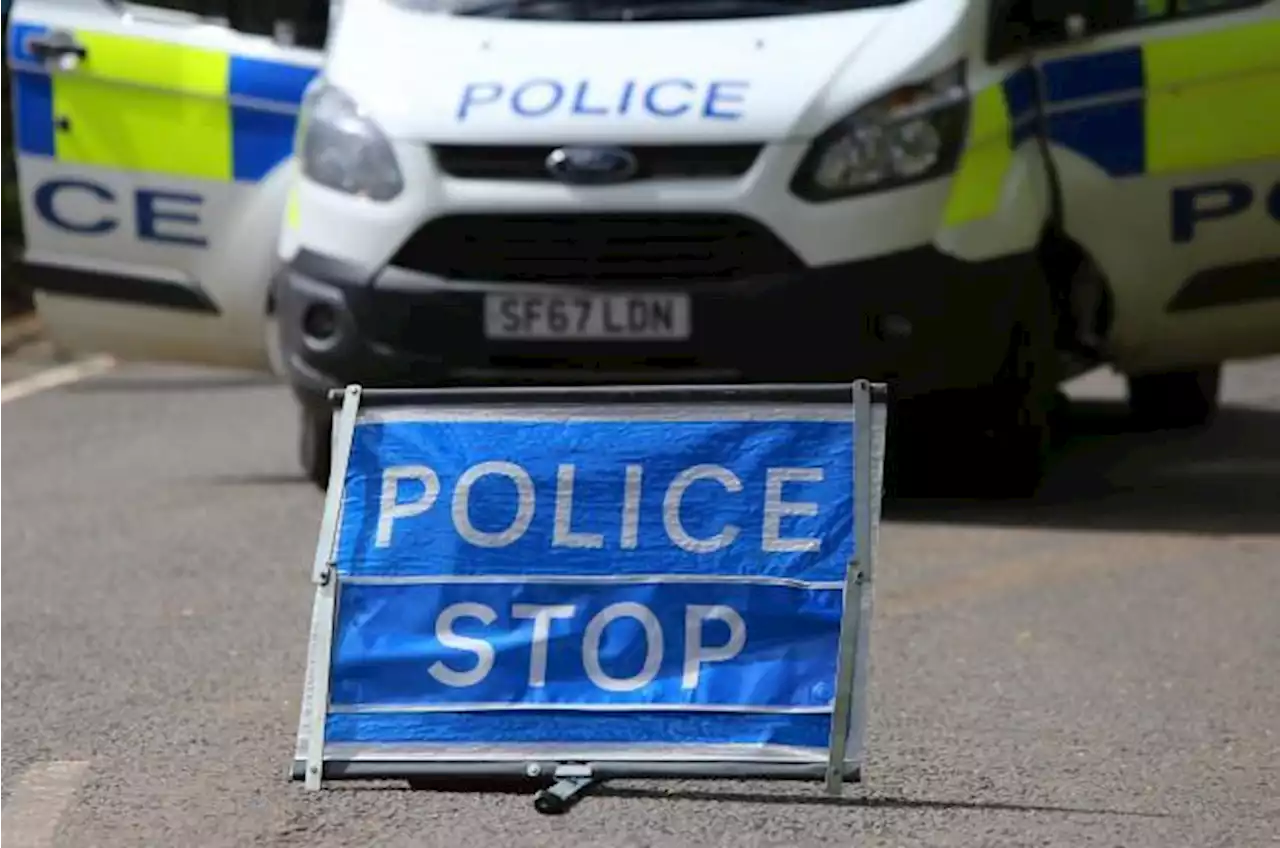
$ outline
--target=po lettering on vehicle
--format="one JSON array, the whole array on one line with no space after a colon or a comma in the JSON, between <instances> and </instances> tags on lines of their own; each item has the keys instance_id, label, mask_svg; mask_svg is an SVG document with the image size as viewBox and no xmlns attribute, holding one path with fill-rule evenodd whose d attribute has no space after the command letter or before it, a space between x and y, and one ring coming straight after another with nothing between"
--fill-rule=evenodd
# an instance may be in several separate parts
<instances>
[{"instance_id":1,"label":"po lettering on vehicle","mask_svg":"<svg viewBox=\"0 0 1280 848\"><path fill-rule=\"evenodd\" d=\"M200 231L201 221L200 212L205 198L196 194L151 187L140 187L132 190L132 215L127 208L128 204L107 186L90 181L70 178L53 178L37 185L33 194L34 207L41 220L62 231L80 236L105 236L124 228L140 240L167 244L202 248L208 245L207 239Z\"/></svg>"},{"instance_id":2,"label":"po lettering on vehicle","mask_svg":"<svg viewBox=\"0 0 1280 848\"><path fill-rule=\"evenodd\" d=\"M643 116L665 120L686 117L715 121L734 121L742 118L750 86L747 81L729 79L700 81L677 77L659 78L650 80L630 79L611 84L582 80L560 80L549 77L535 77L518 82L484 81L470 82L462 88L455 117L459 123L497 111L523 119L599 117L620 118Z\"/></svg>"},{"instance_id":3,"label":"po lettering on vehicle","mask_svg":"<svg viewBox=\"0 0 1280 848\"><path fill-rule=\"evenodd\" d=\"M1172 190L1170 198L1171 241L1179 244L1191 242L1213 222L1234 218L1260 206L1262 210L1272 221L1280 223L1280 179L1269 186L1255 185L1239 180L1228 180L1176 187Z\"/></svg>"}]
</instances>

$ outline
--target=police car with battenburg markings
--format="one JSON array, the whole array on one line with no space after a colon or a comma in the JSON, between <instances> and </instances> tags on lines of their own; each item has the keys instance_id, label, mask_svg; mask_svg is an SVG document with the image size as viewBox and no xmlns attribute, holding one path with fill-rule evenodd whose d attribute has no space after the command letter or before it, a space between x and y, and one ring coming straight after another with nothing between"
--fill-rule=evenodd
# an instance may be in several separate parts
<instances>
[{"instance_id":1,"label":"police car with battenburg markings","mask_svg":"<svg viewBox=\"0 0 1280 848\"><path fill-rule=\"evenodd\" d=\"M1040 477L1057 385L1074 374L1106 363L1128 376L1132 409L1154 426L1200 424L1215 411L1221 362L1280 350L1280 1L1258 0L373 0L358 2L16 0L7 31L28 254L24 258L46 324L63 343L129 357L283 369L300 401L302 464L318 484L328 479L330 416L324 393L333 386L666 381L888 380L898 402L896 441L944 416L994 492L1029 493Z\"/></svg>"}]
</instances>

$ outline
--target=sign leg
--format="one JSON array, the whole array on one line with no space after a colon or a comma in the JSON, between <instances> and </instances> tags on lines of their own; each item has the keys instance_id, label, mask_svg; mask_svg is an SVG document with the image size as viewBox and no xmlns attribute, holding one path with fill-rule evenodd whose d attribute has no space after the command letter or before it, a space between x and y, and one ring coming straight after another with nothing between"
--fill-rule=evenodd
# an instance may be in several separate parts
<instances>
[{"instance_id":1,"label":"sign leg","mask_svg":"<svg viewBox=\"0 0 1280 848\"><path fill-rule=\"evenodd\" d=\"M571 777L561 779L551 786L538 792L534 799L534 807L537 812L547 815L556 815L565 813L599 783L592 777Z\"/></svg>"}]
</instances>

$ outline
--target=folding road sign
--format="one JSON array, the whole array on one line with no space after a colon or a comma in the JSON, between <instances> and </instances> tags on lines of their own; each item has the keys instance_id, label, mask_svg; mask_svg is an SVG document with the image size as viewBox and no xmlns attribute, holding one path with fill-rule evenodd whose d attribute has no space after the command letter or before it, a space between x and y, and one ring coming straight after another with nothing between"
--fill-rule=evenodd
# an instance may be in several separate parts
<instances>
[{"instance_id":1,"label":"folding road sign","mask_svg":"<svg viewBox=\"0 0 1280 848\"><path fill-rule=\"evenodd\" d=\"M334 456L313 569L315 601L293 776L314 790L334 779L488 777L534 778L550 785L535 799L538 810L558 812L593 782L614 778L729 777L824 781L830 793L861 779L874 556L879 517L886 418L883 386L859 382L845 385L379 390L353 386L335 394Z\"/></svg>"}]
</instances>

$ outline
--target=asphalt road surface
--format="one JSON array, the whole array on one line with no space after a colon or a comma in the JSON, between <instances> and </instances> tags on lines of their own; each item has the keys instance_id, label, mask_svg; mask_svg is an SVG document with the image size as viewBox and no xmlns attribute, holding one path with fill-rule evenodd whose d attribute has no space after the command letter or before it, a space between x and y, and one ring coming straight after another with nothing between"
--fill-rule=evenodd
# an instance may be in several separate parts
<instances>
[{"instance_id":1,"label":"asphalt road surface","mask_svg":"<svg viewBox=\"0 0 1280 848\"><path fill-rule=\"evenodd\" d=\"M1127 434L1121 407L1106 400L1077 404L1071 439L1042 499L1016 508L904 501L888 504L877 593L867 782L833 801L809 784L611 783L562 818L536 815L528 795L409 791L402 784L340 785L312 795L284 777L292 756L311 599L308 571L322 500L295 471L293 405L282 387L258 378L170 369L121 368L5 401L3 451L3 813L5 846L407 846L598 845L1117 846L1258 848L1280 842L1280 363L1274 360L1234 366L1226 374L1228 406L1207 433ZM1104 374L1077 389L1078 397L1118 397L1115 383ZM20 381L33 369L5 364Z\"/></svg>"}]
</instances>

